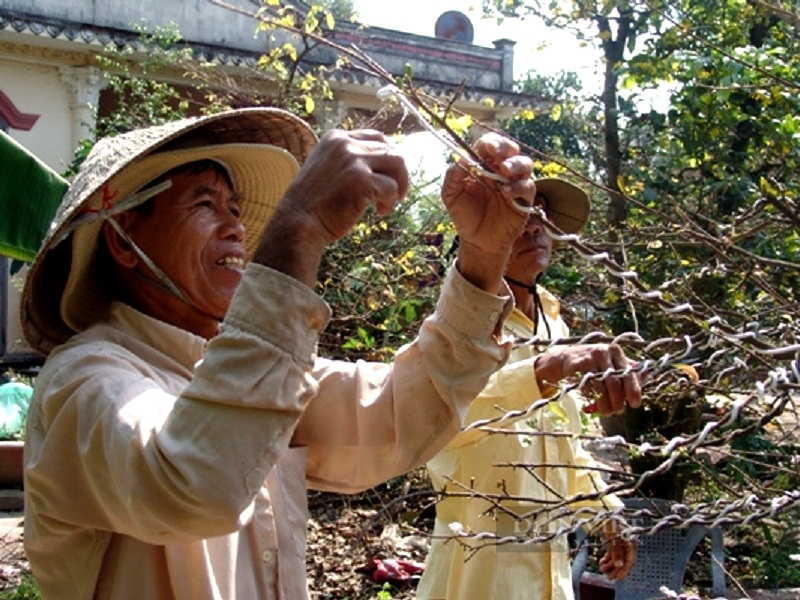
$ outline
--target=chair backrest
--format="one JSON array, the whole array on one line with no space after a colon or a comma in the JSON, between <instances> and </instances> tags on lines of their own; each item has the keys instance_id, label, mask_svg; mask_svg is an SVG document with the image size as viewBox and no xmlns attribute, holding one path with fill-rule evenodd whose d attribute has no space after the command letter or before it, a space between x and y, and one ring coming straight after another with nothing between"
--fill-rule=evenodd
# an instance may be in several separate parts
<instances>
[{"instance_id":1,"label":"chair backrest","mask_svg":"<svg viewBox=\"0 0 800 600\"><path fill-rule=\"evenodd\" d=\"M653 533L644 533L638 537L637 560L636 565L625 579L615 582L616 598L628 600L647 599L665 597L661 590L664 585L671 590L680 593L689 559L698 544L707 533L707 528L700 526L693 526L685 529L666 528ZM630 524L645 528L651 527L658 518L658 514L670 514L669 502L634 498L623 500L627 508L647 511L655 514L655 518L647 516L636 516L628 519Z\"/></svg>"},{"instance_id":2,"label":"chair backrest","mask_svg":"<svg viewBox=\"0 0 800 600\"><path fill-rule=\"evenodd\" d=\"M646 600L666 597L660 589L665 586L676 593L681 591L687 566L696 547L707 534L712 538L712 594L716 597L725 595L725 584L723 564L724 556L721 531L717 528L712 529L698 525L687 528L663 528L654 533L639 534L636 565L626 578L615 583L615 600ZM670 500L627 498L623 500L627 509L644 510L656 516L640 516L628 517L629 524L648 529L658 518L658 514L670 514ZM586 551L581 549L573 564L573 585L578 599L580 577L586 563Z\"/></svg>"}]
</instances>

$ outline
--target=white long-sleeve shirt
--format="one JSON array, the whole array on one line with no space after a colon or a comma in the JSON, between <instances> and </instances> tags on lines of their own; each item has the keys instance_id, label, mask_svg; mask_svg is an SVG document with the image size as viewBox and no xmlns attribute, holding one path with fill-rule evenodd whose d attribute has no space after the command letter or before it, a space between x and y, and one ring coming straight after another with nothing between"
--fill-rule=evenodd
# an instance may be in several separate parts
<instances>
[{"instance_id":1,"label":"white long-sleeve shirt","mask_svg":"<svg viewBox=\"0 0 800 600\"><path fill-rule=\"evenodd\" d=\"M27 424L25 451L25 550L45 599L186 600L301 599L307 597L305 567L306 487L345 492L365 489L425 462L457 432L466 407L509 353L498 334L512 301L474 288L454 270L448 275L435 313L424 322L417 340L399 351L392 365L337 362L315 358L316 340L330 313L325 303L297 281L259 265L250 265L218 335L209 342L116 302L107 322L97 323L52 352L37 379Z\"/></svg>"}]
</instances>

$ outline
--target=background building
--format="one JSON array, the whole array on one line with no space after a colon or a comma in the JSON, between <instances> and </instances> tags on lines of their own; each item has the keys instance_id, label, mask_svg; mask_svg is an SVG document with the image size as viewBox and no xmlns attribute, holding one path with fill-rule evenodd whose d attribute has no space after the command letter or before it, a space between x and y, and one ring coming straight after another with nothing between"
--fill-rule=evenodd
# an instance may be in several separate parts
<instances>
[{"instance_id":1,"label":"background building","mask_svg":"<svg viewBox=\"0 0 800 600\"><path fill-rule=\"evenodd\" d=\"M95 57L111 48L132 50L135 59L141 38L135 26L153 27L174 24L198 61L214 61L232 75L246 79L260 57L277 41L266 32L256 33L256 21L246 13L255 13L259 4L250 0L229 0L239 10L230 10L207 0L140 0L134 3L111 0L4 0L0 13L0 127L56 171L65 172L80 141L92 137L96 115L113 111L114 99L107 93L104 74ZM341 22L329 34L331 40L343 47L356 46L393 75L402 75L409 66L416 84L429 95L449 102L458 88L459 92L452 106L485 123L494 124L522 108L535 108L546 103L541 99L513 93L513 40L497 40L492 48L472 45L467 22L452 18L437 26L438 37L429 37ZM348 118L375 115L381 104L375 92L386 83L356 69L330 70L329 81L335 98L318 106L314 116L320 129L333 128ZM18 321L19 288L26 269L11 278L6 258L0 265L0 353L7 368L37 363L23 342ZM333 66L338 54L329 47L310 54L307 60ZM192 82L177 71L164 76L191 94ZM262 79L252 85L265 85Z\"/></svg>"}]
</instances>

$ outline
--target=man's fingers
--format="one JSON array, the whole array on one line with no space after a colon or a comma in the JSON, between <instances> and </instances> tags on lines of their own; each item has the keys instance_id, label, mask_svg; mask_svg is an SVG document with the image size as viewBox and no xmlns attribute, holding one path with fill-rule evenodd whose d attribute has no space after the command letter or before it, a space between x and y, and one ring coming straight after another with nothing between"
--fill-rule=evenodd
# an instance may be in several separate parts
<instances>
[{"instance_id":1,"label":"man's fingers","mask_svg":"<svg viewBox=\"0 0 800 600\"><path fill-rule=\"evenodd\" d=\"M533 181L529 178L524 180L510 181L502 186L502 190L506 197L519 204L529 207L533 205L534 200L536 193L536 188Z\"/></svg>"},{"instance_id":2,"label":"man's fingers","mask_svg":"<svg viewBox=\"0 0 800 600\"><path fill-rule=\"evenodd\" d=\"M371 129L358 129L347 132L347 135L352 139L367 141L367 142L372 141L378 142L384 144L393 144L384 134L377 130Z\"/></svg>"},{"instance_id":3,"label":"man's fingers","mask_svg":"<svg viewBox=\"0 0 800 600\"><path fill-rule=\"evenodd\" d=\"M372 130L358 130L350 133L351 140L358 145L361 160L368 171L361 171L365 180L362 185L362 189L366 202L375 204L378 214L386 216L408 192L409 184L409 175L404 158L394 143L379 132Z\"/></svg>"},{"instance_id":4,"label":"man's fingers","mask_svg":"<svg viewBox=\"0 0 800 600\"><path fill-rule=\"evenodd\" d=\"M407 180L405 183L405 188L403 188L403 182L398 180L394 177L376 172L371 175L373 192L370 200L376 205L376 210L379 215L384 216L390 213L405 195L407 188Z\"/></svg>"},{"instance_id":5,"label":"man's fingers","mask_svg":"<svg viewBox=\"0 0 800 600\"><path fill-rule=\"evenodd\" d=\"M642 403L642 397L641 384L638 375L635 373L631 373L623 377L624 391L625 398L629 406L636 408L640 407Z\"/></svg>"},{"instance_id":6,"label":"man's fingers","mask_svg":"<svg viewBox=\"0 0 800 600\"><path fill-rule=\"evenodd\" d=\"M491 132L481 136L473 146L477 154L494 168L498 167L501 162L508 158L519 154L519 147L517 143L505 137L493 132Z\"/></svg>"},{"instance_id":7,"label":"man's fingers","mask_svg":"<svg viewBox=\"0 0 800 600\"><path fill-rule=\"evenodd\" d=\"M406 196L409 186L409 174L404 160L402 156L393 152L388 152L382 155L372 157L368 160L368 164L377 179L376 188L384 194L393 191L395 196L394 200L395 202ZM392 180L391 191L388 183L380 179L382 177L387 178Z\"/></svg>"},{"instance_id":8,"label":"man's fingers","mask_svg":"<svg viewBox=\"0 0 800 600\"><path fill-rule=\"evenodd\" d=\"M632 363L627 357L621 347L615 344L599 344L573 347L577 357L565 371L565 375L590 373L594 375L588 383L584 391L591 402L587 412L599 412L602 416L622 412L627 405L637 409L642 403L641 385L638 373L631 368Z\"/></svg>"},{"instance_id":9,"label":"man's fingers","mask_svg":"<svg viewBox=\"0 0 800 600\"><path fill-rule=\"evenodd\" d=\"M589 348L588 361L584 368L595 375L590 382L591 395L594 402L596 411L603 415L618 412L625 403L621 398L621 385L613 380L613 376L606 375L609 370L614 368L608 347L603 345L596 345Z\"/></svg>"},{"instance_id":10,"label":"man's fingers","mask_svg":"<svg viewBox=\"0 0 800 600\"><path fill-rule=\"evenodd\" d=\"M498 166L498 170L499 174L511 180L529 180L533 169L533 162L528 156L512 156L502 161Z\"/></svg>"},{"instance_id":11,"label":"man's fingers","mask_svg":"<svg viewBox=\"0 0 800 600\"><path fill-rule=\"evenodd\" d=\"M600 561L600 571L607 577L612 580L622 579L629 574L636 562L636 547L634 543L629 541L625 541L619 538L616 538L608 542L608 549Z\"/></svg>"},{"instance_id":12,"label":"man's fingers","mask_svg":"<svg viewBox=\"0 0 800 600\"><path fill-rule=\"evenodd\" d=\"M641 404L641 386L638 373L628 368L635 364L629 360L620 346L613 344L608 347L615 370L629 371L625 374L617 377L621 384L621 389L620 393L623 399L623 403L619 410L624 409L625 402L633 408L638 408Z\"/></svg>"},{"instance_id":13,"label":"man's fingers","mask_svg":"<svg viewBox=\"0 0 800 600\"><path fill-rule=\"evenodd\" d=\"M366 163L368 167L373 173L391 178L396 182L395 187L398 199L404 197L408 190L409 182L409 175L405 161L395 142L378 131L369 129L348 131L349 140L359 148L357 152ZM381 191L381 196L385 195L388 189L387 183L382 181L374 184L375 189ZM379 204L377 197L372 200Z\"/></svg>"},{"instance_id":14,"label":"man's fingers","mask_svg":"<svg viewBox=\"0 0 800 600\"><path fill-rule=\"evenodd\" d=\"M622 382L618 376L613 375L605 378L605 387L607 396L611 411L614 413L619 413L624 410L626 400L623 387Z\"/></svg>"}]
</instances>

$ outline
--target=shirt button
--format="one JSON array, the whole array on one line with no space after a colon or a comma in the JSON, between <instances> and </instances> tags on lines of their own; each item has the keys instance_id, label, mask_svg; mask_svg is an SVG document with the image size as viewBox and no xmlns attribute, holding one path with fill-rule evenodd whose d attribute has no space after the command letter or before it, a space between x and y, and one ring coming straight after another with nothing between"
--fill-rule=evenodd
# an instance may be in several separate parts
<instances>
[{"instance_id":1,"label":"shirt button","mask_svg":"<svg viewBox=\"0 0 800 600\"><path fill-rule=\"evenodd\" d=\"M492 311L489 315L489 322L494 323L496 323L499 317L499 313L495 311Z\"/></svg>"},{"instance_id":2,"label":"shirt button","mask_svg":"<svg viewBox=\"0 0 800 600\"><path fill-rule=\"evenodd\" d=\"M272 561L274 557L274 555L273 551L269 550L265 550L262 554L262 558L263 562L268 563Z\"/></svg>"}]
</instances>

